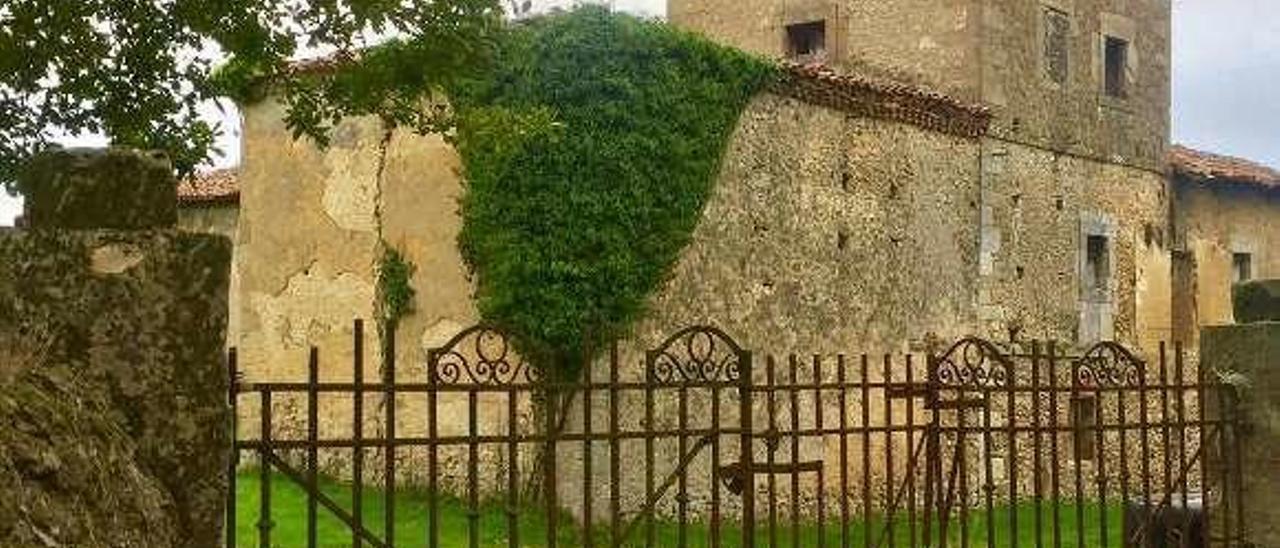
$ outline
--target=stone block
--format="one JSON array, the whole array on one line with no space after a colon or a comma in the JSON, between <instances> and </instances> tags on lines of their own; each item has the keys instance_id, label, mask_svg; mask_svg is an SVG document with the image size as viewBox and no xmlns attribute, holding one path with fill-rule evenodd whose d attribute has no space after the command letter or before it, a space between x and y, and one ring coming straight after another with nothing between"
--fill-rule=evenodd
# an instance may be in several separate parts
<instances>
[{"instance_id":1,"label":"stone block","mask_svg":"<svg viewBox=\"0 0 1280 548\"><path fill-rule=\"evenodd\" d=\"M165 231L120 231L0 230L0 336L12 340L40 340L38 369L14 376L37 395L58 394L57 398L94 406L101 423L66 429L69 442L38 452L61 462L75 462L76 455L60 455L61 450L88 451L101 447L104 468L135 474L140 490L110 491L111 482L94 485L94 475L76 474L71 467L54 467L36 475L18 474L38 484L60 486L47 492L90 493L94 496L64 495L61 501L73 509L41 532L61 546L216 546L221 533L227 479L225 473L231 440L225 360L225 339L231 244L225 237ZM122 516L143 492L159 501L148 520L90 523L84 521L118 504ZM173 540L141 533L143 544L131 544L119 527L153 527L158 514ZM21 537L6 537L4 508L0 506L0 545L26 545ZM58 417L37 416L32 419L44 430L59 431ZM53 375L68 379L53 386L39 379ZM5 447L0 447L0 476L4 474ZM119 537L122 542L102 544L103 539ZM0 478L0 494L10 490Z\"/></svg>"},{"instance_id":2,"label":"stone block","mask_svg":"<svg viewBox=\"0 0 1280 548\"><path fill-rule=\"evenodd\" d=\"M144 229L173 227L177 220L176 180L169 161L163 155L120 148L104 149L55 149L35 156L24 168L18 177L17 189L25 198L24 226L35 228L93 229Z\"/></svg>"}]
</instances>

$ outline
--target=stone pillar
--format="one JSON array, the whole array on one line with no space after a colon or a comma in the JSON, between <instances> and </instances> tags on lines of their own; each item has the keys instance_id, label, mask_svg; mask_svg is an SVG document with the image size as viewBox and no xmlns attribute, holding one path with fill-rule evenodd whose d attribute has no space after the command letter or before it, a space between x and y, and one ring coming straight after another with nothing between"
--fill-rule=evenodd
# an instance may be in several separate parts
<instances>
[{"instance_id":1,"label":"stone pillar","mask_svg":"<svg viewBox=\"0 0 1280 548\"><path fill-rule=\"evenodd\" d=\"M1241 460L1243 497L1248 540L1255 546L1280 546L1280 322L1261 322L1257 323L1204 328L1201 334L1201 361L1211 374L1224 375L1235 380L1240 398L1238 410L1243 422L1241 430Z\"/></svg>"},{"instance_id":2,"label":"stone pillar","mask_svg":"<svg viewBox=\"0 0 1280 548\"><path fill-rule=\"evenodd\" d=\"M227 480L225 473L231 439L224 351L231 244L225 237L183 233L174 229L175 181L166 161L153 155L114 149L109 151L56 151L34 160L18 185L27 197L27 229L0 229L0 546L139 546L209 547L220 543Z\"/></svg>"}]
</instances>

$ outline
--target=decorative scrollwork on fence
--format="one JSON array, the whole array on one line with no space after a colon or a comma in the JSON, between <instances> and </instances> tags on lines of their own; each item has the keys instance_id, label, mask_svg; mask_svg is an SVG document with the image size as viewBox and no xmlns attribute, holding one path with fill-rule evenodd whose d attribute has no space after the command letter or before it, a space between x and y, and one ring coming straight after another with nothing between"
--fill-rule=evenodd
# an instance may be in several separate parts
<instances>
[{"instance_id":1,"label":"decorative scrollwork on fence","mask_svg":"<svg viewBox=\"0 0 1280 548\"><path fill-rule=\"evenodd\" d=\"M461 332L440 348L433 349L428 352L428 366L433 382L440 384L462 384L499 385L536 382L541 378L538 370L518 356L512 348L509 337L499 329L484 325L477 325Z\"/></svg>"},{"instance_id":2,"label":"decorative scrollwork on fence","mask_svg":"<svg viewBox=\"0 0 1280 548\"><path fill-rule=\"evenodd\" d=\"M981 387L1004 386L1009 382L1012 375L1012 362L1006 354L993 343L983 339L969 337L961 340L951 346L946 352L934 358L936 379L939 384L949 387Z\"/></svg>"},{"instance_id":3,"label":"decorative scrollwork on fence","mask_svg":"<svg viewBox=\"0 0 1280 548\"><path fill-rule=\"evenodd\" d=\"M1109 386L1114 387L1135 387L1140 385L1145 374L1145 363L1123 346L1114 342L1101 342L1093 346L1074 362L1073 372L1075 379L1079 386L1088 388Z\"/></svg>"},{"instance_id":4,"label":"decorative scrollwork on fence","mask_svg":"<svg viewBox=\"0 0 1280 548\"><path fill-rule=\"evenodd\" d=\"M653 381L665 383L698 382L730 382L738 380L745 352L732 338L718 328L707 326L694 326L682 330L671 336L656 349L647 352L647 364L650 377Z\"/></svg>"}]
</instances>

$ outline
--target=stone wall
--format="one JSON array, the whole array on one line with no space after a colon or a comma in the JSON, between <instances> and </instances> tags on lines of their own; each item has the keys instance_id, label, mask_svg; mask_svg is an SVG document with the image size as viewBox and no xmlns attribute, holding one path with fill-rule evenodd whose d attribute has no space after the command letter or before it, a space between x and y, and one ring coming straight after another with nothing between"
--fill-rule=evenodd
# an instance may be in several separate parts
<instances>
[{"instance_id":1,"label":"stone wall","mask_svg":"<svg viewBox=\"0 0 1280 548\"><path fill-rule=\"evenodd\" d=\"M1201 332L1200 346L1205 365L1218 373L1229 373L1237 379L1239 399L1239 417L1243 421L1240 436L1242 451L1240 462L1245 479L1240 486L1248 541L1255 546L1280 546L1280 374L1280 323L1265 322L1241 325L1207 327Z\"/></svg>"},{"instance_id":2,"label":"stone wall","mask_svg":"<svg viewBox=\"0 0 1280 548\"><path fill-rule=\"evenodd\" d=\"M981 289L978 298L983 333L996 340L1050 339L1081 346L1107 339L1150 350L1171 337L1170 270L1167 218L1169 203L1165 180L1160 175L1120 165L1103 163L1006 142L988 140L983 146ZM1090 293L1085 286L1089 235L1106 237L1108 278L1100 293Z\"/></svg>"},{"instance_id":3,"label":"stone wall","mask_svg":"<svg viewBox=\"0 0 1280 548\"><path fill-rule=\"evenodd\" d=\"M1248 253L1251 257L1252 277L1256 279L1280 278L1280 192L1255 185L1234 184L1226 181L1200 182L1177 176L1173 181L1173 219L1178 248L1186 253L1187 273L1176 293L1183 302L1181 308L1186 311L1177 318L1184 332L1195 334L1199 327L1231 324L1233 320L1231 287L1234 283L1233 253Z\"/></svg>"},{"instance_id":4,"label":"stone wall","mask_svg":"<svg viewBox=\"0 0 1280 548\"><path fill-rule=\"evenodd\" d=\"M12 444L0 452L0 479L5 490L0 505L0 545L213 546L219 541L225 498L230 418L226 403L225 328L231 245L225 238L166 230L129 231L0 230L0 341L9 345L0 354L12 356L14 345L37 344L28 354L31 361L0 376L5 400L0 411Z\"/></svg>"}]
</instances>

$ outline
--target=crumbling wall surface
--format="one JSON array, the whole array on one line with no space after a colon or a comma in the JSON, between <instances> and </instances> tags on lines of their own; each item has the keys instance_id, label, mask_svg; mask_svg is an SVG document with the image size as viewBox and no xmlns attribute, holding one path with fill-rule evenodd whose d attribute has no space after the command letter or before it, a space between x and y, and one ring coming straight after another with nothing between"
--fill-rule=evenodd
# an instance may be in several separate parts
<instances>
[{"instance_id":1,"label":"crumbling wall surface","mask_svg":"<svg viewBox=\"0 0 1280 548\"><path fill-rule=\"evenodd\" d=\"M1194 311L1195 327L1229 324L1235 318L1232 310L1233 254L1246 252L1251 258L1251 277L1255 279L1280 278L1280 190L1231 183L1227 181L1194 181L1180 176L1173 179L1175 230L1178 244L1192 257L1194 295L1178 295L1190 300L1188 307Z\"/></svg>"},{"instance_id":2,"label":"crumbling wall surface","mask_svg":"<svg viewBox=\"0 0 1280 548\"><path fill-rule=\"evenodd\" d=\"M1240 325L1207 327L1201 331L1200 347L1202 362L1215 373L1234 379L1239 397L1238 415L1242 423L1240 442L1241 452L1240 466L1246 480L1242 482L1244 519L1247 529L1247 540L1256 546L1280 546L1280 376L1276 373L1280 365L1280 322L1262 322ZM1211 409L1210 414L1222 413L1220 409ZM1219 463L1211 463L1212 470Z\"/></svg>"},{"instance_id":3,"label":"crumbling wall surface","mask_svg":"<svg viewBox=\"0 0 1280 548\"><path fill-rule=\"evenodd\" d=\"M7 372L0 410L11 445L0 449L10 459L5 480L32 497L18 497L17 506L0 506L17 515L0 516L0 545L7 545L4 535L36 535L36 545L213 546L219 537L227 482L223 474L230 445L224 344L231 245L225 238L163 230L142 232L34 230L0 232L0 330L8 347L35 344L39 363L27 371ZM130 545L128 528L137 528L145 542ZM31 545L18 536L17 545ZM105 541L119 537L120 545Z\"/></svg>"},{"instance_id":4,"label":"crumbling wall surface","mask_svg":"<svg viewBox=\"0 0 1280 548\"><path fill-rule=\"evenodd\" d=\"M996 340L1056 340L1064 343L1087 345L1098 340L1113 340L1150 350L1171 336L1170 279L1167 185L1160 174L988 139L984 146L982 164L984 187L982 198L979 312L984 334ZM1091 233L1107 237L1106 287L1095 297L1084 286L1087 238Z\"/></svg>"}]
</instances>

